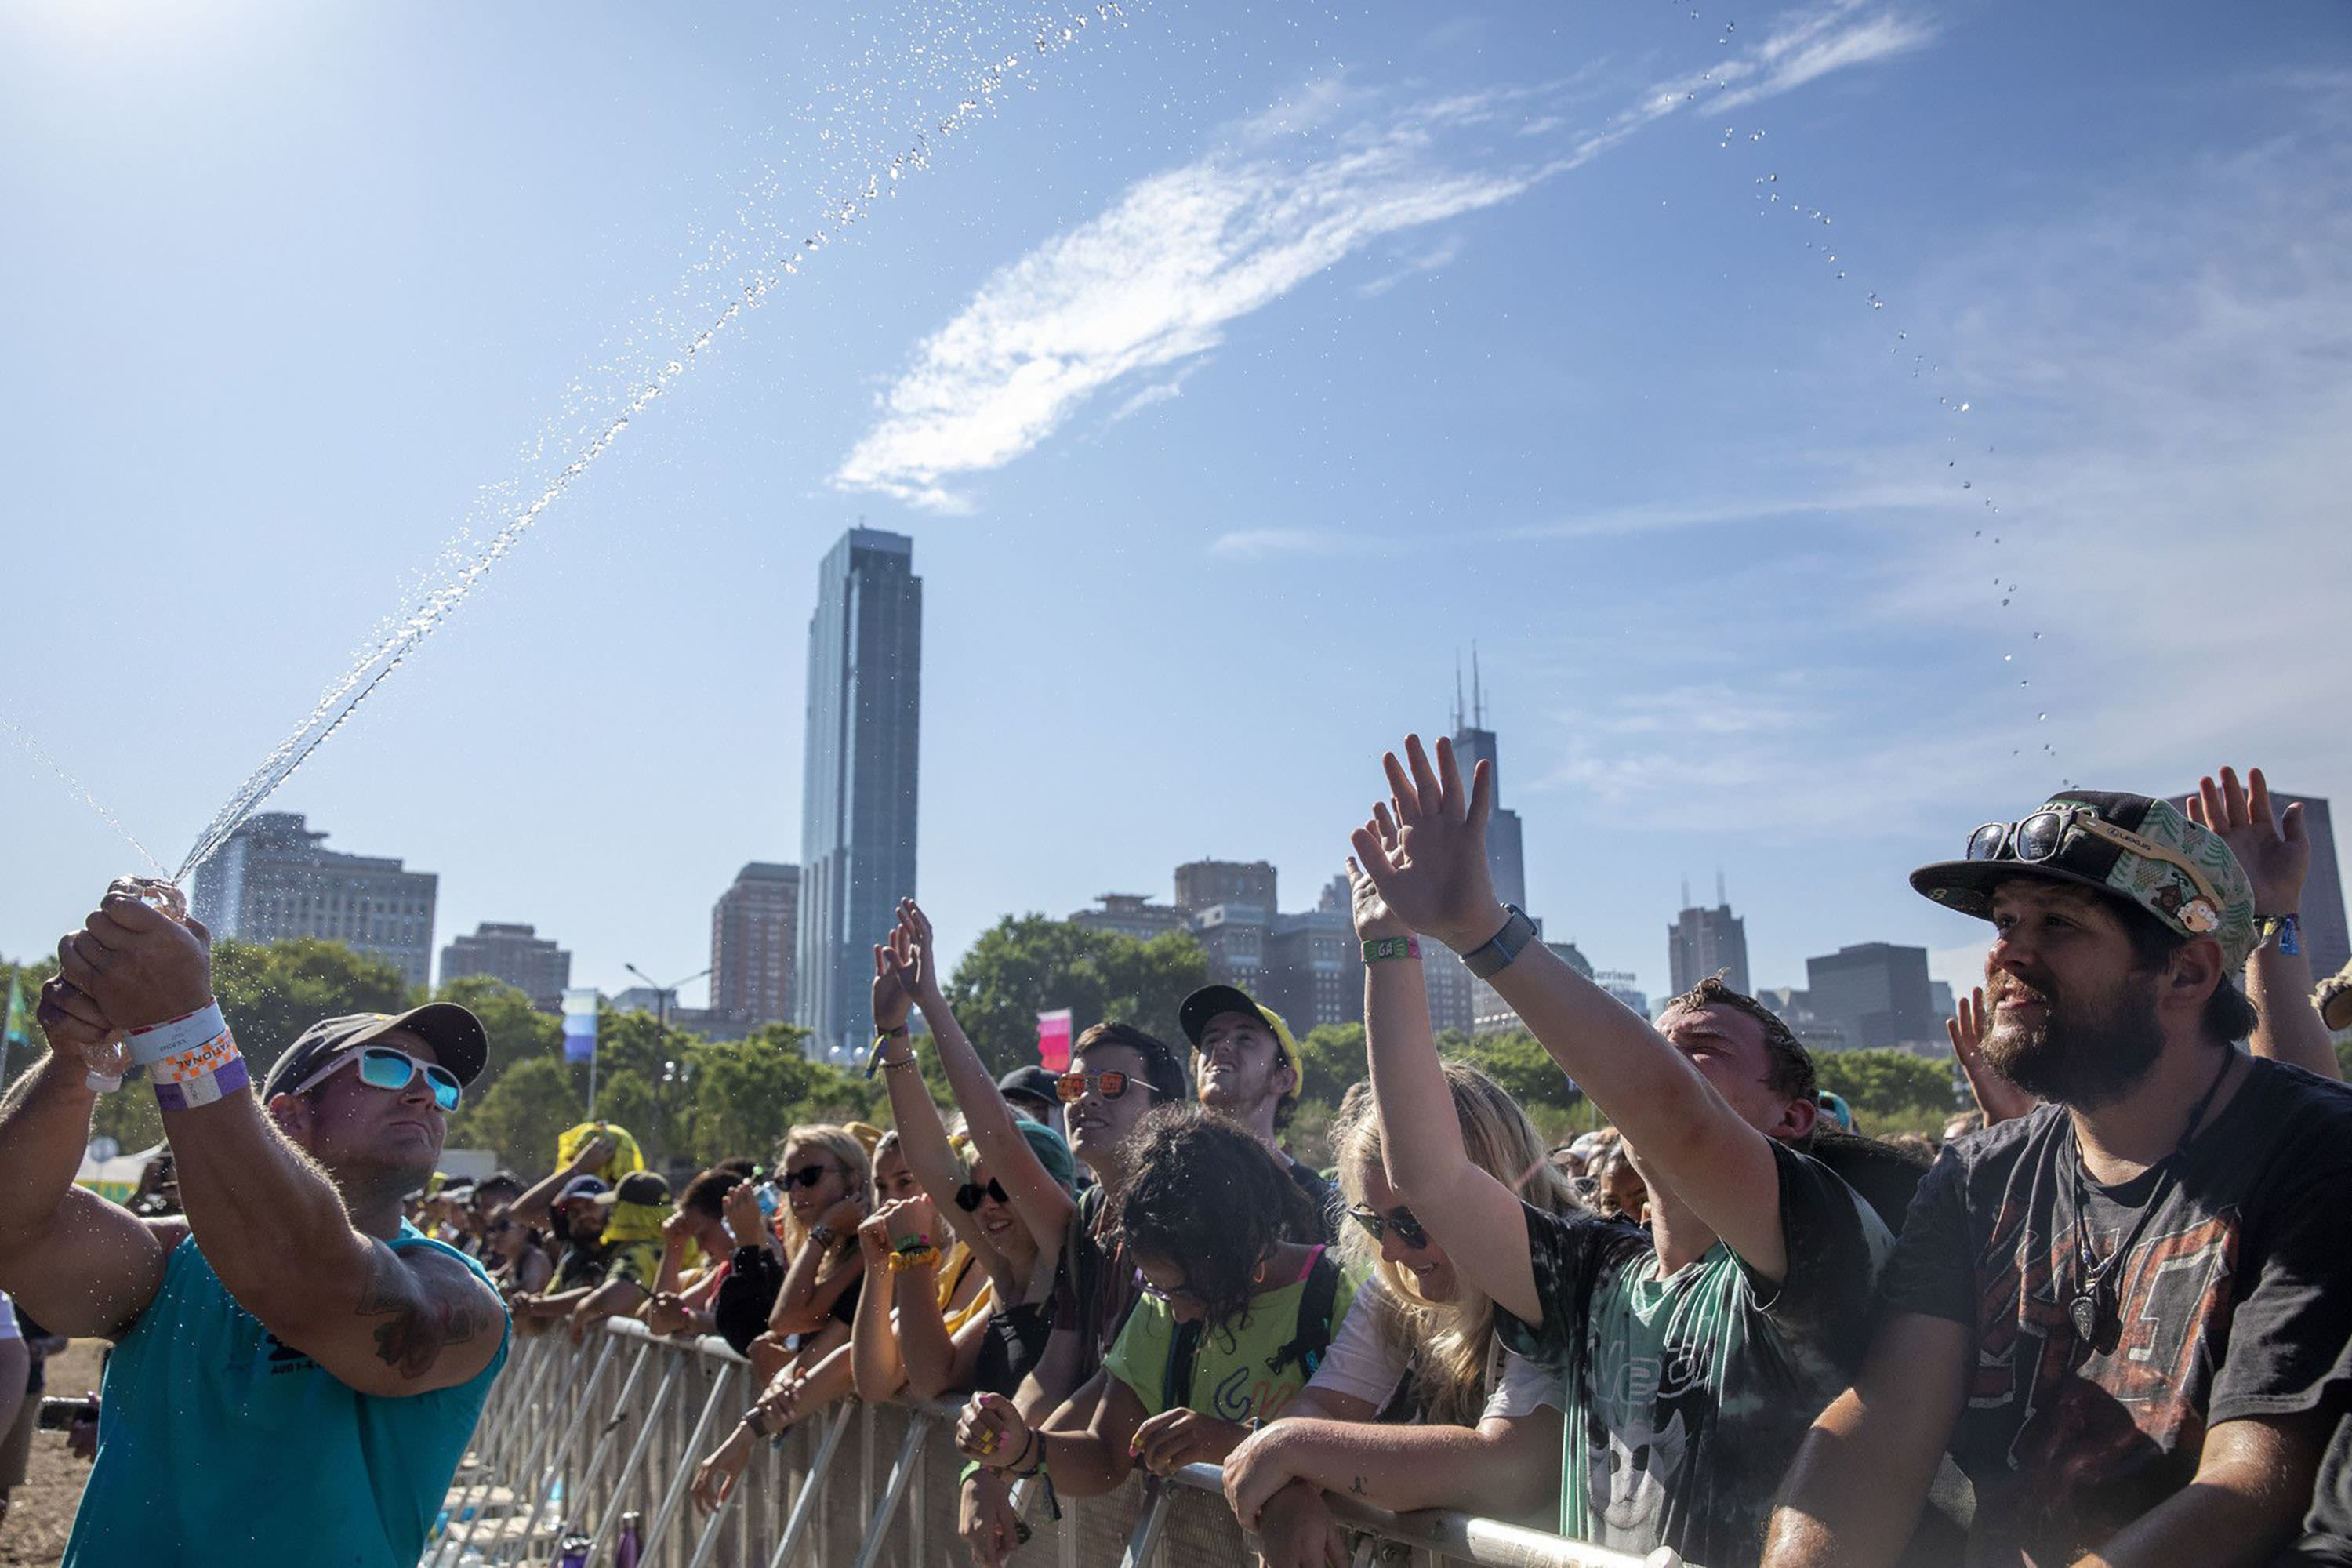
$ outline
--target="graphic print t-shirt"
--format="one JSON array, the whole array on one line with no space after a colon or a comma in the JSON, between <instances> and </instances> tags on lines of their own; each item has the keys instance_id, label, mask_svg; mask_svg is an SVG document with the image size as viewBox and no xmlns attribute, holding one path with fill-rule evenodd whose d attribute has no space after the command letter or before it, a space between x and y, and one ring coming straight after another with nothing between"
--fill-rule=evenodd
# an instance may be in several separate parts
<instances>
[{"instance_id":1,"label":"graphic print t-shirt","mask_svg":"<svg viewBox=\"0 0 2352 1568\"><path fill-rule=\"evenodd\" d=\"M1949 1451L1977 1489L1971 1563L2072 1562L2191 1479L2207 1428L2222 1421L2315 1410L2326 1401L2352 1325L2352 1295L2339 1281L2352 1246L2352 1089L2258 1058L2239 1089L2179 1158L2115 1189L2081 1182L2088 1213L2078 1216L2070 1167L2080 1162L2063 1110L2051 1105L1949 1145L1919 1189L1888 1275L1888 1310L1936 1316L1970 1326L1976 1337L1968 1398ZM2090 1255L2104 1260L2129 1235L2152 1200L2156 1205L2130 1253L2107 1275L2122 1326L2107 1353L2080 1341L2068 1309L2083 1280L2078 1236L2087 1228Z\"/></svg>"},{"instance_id":2,"label":"graphic print t-shirt","mask_svg":"<svg viewBox=\"0 0 2352 1568\"><path fill-rule=\"evenodd\" d=\"M1226 1421L1245 1422L1254 1416L1273 1419L1305 1384L1314 1369L1279 1352L1299 1334L1298 1316L1306 1287L1305 1277L1297 1282L1254 1297L1245 1321L1230 1331L1204 1327L1197 1344L1187 1407ZM1103 1367L1134 1392L1150 1415L1167 1408L1163 1394L1176 1324L1166 1302L1145 1295L1139 1300ZM1350 1307L1357 1283L1341 1271L1331 1308L1331 1329L1336 1337Z\"/></svg>"},{"instance_id":3,"label":"graphic print t-shirt","mask_svg":"<svg viewBox=\"0 0 2352 1568\"><path fill-rule=\"evenodd\" d=\"M1647 1233L1624 1223L1525 1208L1543 1325L1533 1329L1497 1305L1495 1319L1506 1345L1562 1372L1567 1397L1561 1495L1562 1533L1620 1551L1644 1554L1663 1545L1707 1568L1735 1568L1758 1561L1773 1494L1811 1420L1848 1384L1872 1329L1878 1275L1894 1245L1886 1227L1850 1187L1805 1154L1774 1142L1789 1269L1778 1285L1757 1279L1724 1243L1664 1279Z\"/></svg>"}]
</instances>

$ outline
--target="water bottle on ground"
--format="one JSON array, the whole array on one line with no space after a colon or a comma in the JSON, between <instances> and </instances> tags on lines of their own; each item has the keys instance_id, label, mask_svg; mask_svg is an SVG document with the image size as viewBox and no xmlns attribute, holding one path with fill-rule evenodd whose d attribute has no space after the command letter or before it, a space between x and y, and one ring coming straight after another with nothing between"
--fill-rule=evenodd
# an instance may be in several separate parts
<instances>
[{"instance_id":1,"label":"water bottle on ground","mask_svg":"<svg viewBox=\"0 0 2352 1568\"><path fill-rule=\"evenodd\" d=\"M641 1515L635 1511L627 1511L621 1516L614 1552L614 1568L637 1568L641 1549Z\"/></svg>"},{"instance_id":2,"label":"water bottle on ground","mask_svg":"<svg viewBox=\"0 0 2352 1568\"><path fill-rule=\"evenodd\" d=\"M566 1533L560 1540L558 1568L585 1568L593 1543L592 1538L584 1534Z\"/></svg>"}]
</instances>

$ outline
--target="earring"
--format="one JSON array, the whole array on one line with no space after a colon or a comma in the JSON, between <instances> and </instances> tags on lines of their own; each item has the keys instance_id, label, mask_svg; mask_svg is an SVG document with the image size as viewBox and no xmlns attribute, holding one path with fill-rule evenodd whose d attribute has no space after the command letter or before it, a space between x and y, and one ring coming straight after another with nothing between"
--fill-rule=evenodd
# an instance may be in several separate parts
<instances>
[{"instance_id":1,"label":"earring","mask_svg":"<svg viewBox=\"0 0 2352 1568\"><path fill-rule=\"evenodd\" d=\"M1253 1284L1261 1286L1265 1283L1266 1265L1265 1259L1261 1258L1253 1272Z\"/></svg>"}]
</instances>

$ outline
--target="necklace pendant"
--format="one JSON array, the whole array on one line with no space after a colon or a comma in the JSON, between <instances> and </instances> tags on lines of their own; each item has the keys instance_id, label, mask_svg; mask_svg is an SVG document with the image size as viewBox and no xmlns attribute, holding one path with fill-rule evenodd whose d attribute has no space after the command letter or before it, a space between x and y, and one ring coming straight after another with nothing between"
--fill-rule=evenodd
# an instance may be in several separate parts
<instances>
[{"instance_id":1,"label":"necklace pendant","mask_svg":"<svg viewBox=\"0 0 2352 1568\"><path fill-rule=\"evenodd\" d=\"M2098 1331L2103 1315L2096 1289L2084 1289L2073 1297L2069 1303L2069 1314L2078 1339L2087 1346L2096 1348L2099 1342Z\"/></svg>"}]
</instances>

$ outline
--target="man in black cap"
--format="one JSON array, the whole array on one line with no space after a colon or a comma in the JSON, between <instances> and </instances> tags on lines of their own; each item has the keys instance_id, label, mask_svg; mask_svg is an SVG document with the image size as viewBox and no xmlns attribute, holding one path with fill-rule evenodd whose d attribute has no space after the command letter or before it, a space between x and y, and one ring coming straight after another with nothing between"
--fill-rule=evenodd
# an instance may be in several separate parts
<instances>
[{"instance_id":1,"label":"man in black cap","mask_svg":"<svg viewBox=\"0 0 2352 1568\"><path fill-rule=\"evenodd\" d=\"M1886 1276L1886 1311L1855 1384L1816 1421L1785 1487L1764 1560L1774 1568L1892 1563L1904 1544L1930 1477L1947 1450L1976 1487L1969 1563L2263 1563L2294 1535L2352 1360L2352 1295L2339 1287L2352 1244L2352 1089L2236 1048L2255 1021L2233 978L2292 911L2265 910L2227 843L2164 801L2124 794L2065 792L2015 823L1989 823L1969 836L1965 858L1923 867L1910 879L1921 893L1993 925L1985 978L1993 1020L1981 1049L1990 1066L2046 1103L1948 1147L1919 1189Z\"/></svg>"},{"instance_id":2,"label":"man in black cap","mask_svg":"<svg viewBox=\"0 0 2352 1568\"><path fill-rule=\"evenodd\" d=\"M1030 1064L1009 1070L997 1080L998 1091L1007 1105L1018 1116L1064 1131L1055 1077L1038 1065Z\"/></svg>"},{"instance_id":3,"label":"man in black cap","mask_svg":"<svg viewBox=\"0 0 2352 1568\"><path fill-rule=\"evenodd\" d=\"M400 1204L436 1169L448 1115L488 1057L480 1023L454 1005L328 1020L311 1027L275 1065L257 1096L211 990L206 931L112 893L84 927L60 942L61 975L44 988L38 1017L53 1050L0 1104L0 1284L58 1331L116 1341L104 1382L108 1418L65 1560L78 1566L335 1560L378 1568L415 1563L506 1349L506 1315L481 1266L404 1223ZM174 1159L185 1215L145 1223L72 1184L98 1093L79 1055L121 1036L154 1089Z\"/></svg>"},{"instance_id":4,"label":"man in black cap","mask_svg":"<svg viewBox=\"0 0 2352 1568\"><path fill-rule=\"evenodd\" d=\"M1324 1239L1331 1239L1336 1208L1332 1187L1314 1171L1292 1158L1277 1140L1295 1110L1304 1067L1300 1050L1285 1019L1233 985L1211 984L1192 992L1180 1005L1179 1025L1194 1049L1193 1074L1199 1103L1251 1131L1272 1151L1323 1218Z\"/></svg>"}]
</instances>

